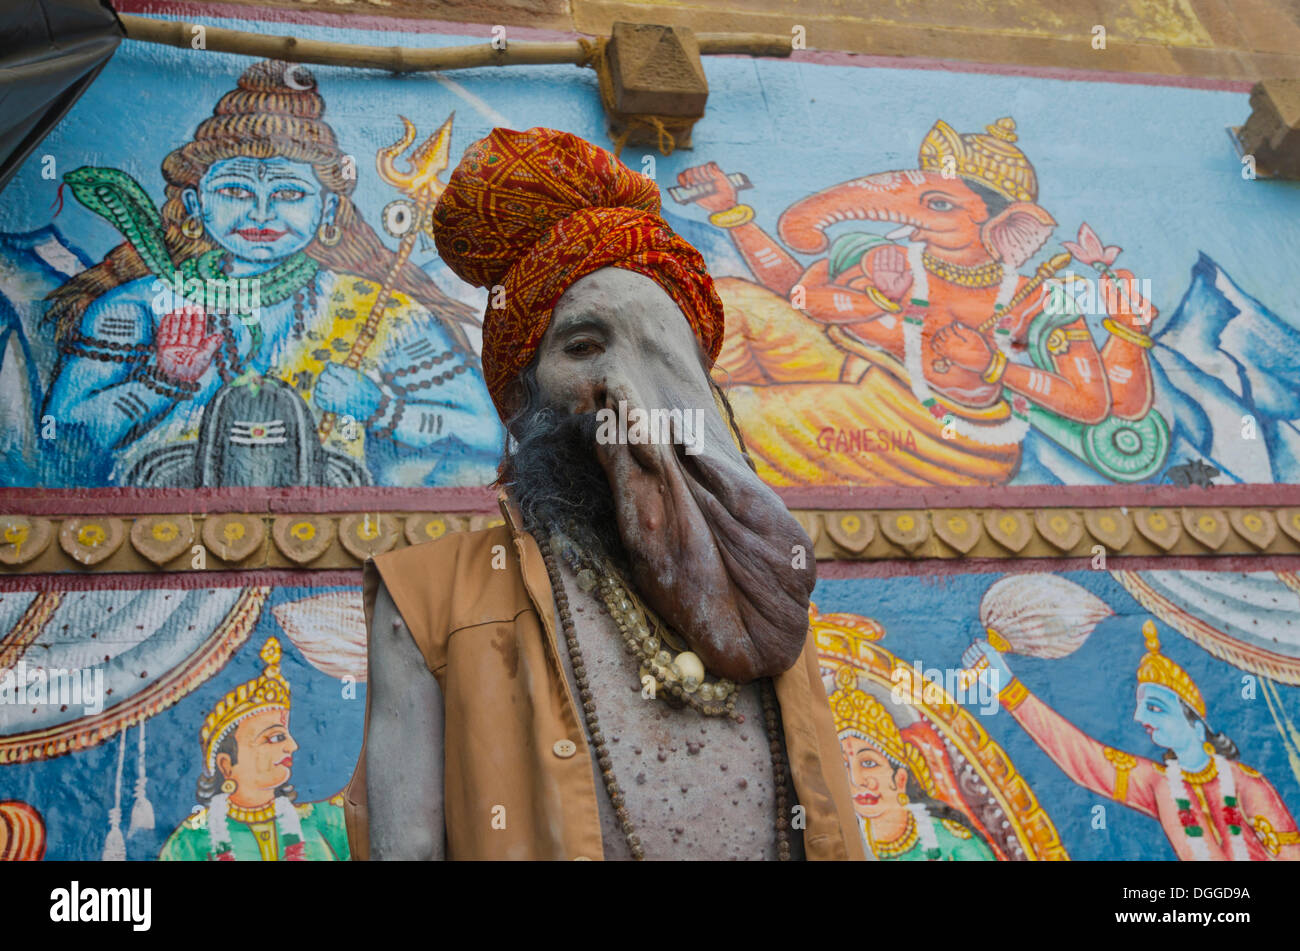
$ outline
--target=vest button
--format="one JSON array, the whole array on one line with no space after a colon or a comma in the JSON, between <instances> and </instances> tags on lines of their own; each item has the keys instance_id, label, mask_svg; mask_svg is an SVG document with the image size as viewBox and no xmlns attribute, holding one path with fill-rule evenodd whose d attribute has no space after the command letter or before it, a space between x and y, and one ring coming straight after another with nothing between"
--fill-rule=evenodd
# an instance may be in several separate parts
<instances>
[{"instance_id":1,"label":"vest button","mask_svg":"<svg viewBox=\"0 0 1300 951\"><path fill-rule=\"evenodd\" d=\"M553 753L558 757L567 759L573 756L576 752L577 748L575 743L568 739L562 739L555 742L553 746Z\"/></svg>"}]
</instances>

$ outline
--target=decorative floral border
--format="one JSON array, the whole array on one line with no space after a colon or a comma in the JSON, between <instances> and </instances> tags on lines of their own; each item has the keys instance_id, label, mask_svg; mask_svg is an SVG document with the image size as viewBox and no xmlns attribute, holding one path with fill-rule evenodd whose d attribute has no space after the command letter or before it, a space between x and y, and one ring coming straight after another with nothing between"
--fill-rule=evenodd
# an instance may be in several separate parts
<instances>
[{"instance_id":1,"label":"decorative floral border","mask_svg":"<svg viewBox=\"0 0 1300 951\"><path fill-rule=\"evenodd\" d=\"M189 514L0 515L0 575L26 573L261 570L278 568L324 570L357 568L370 556L395 548L435 539L446 533L501 525L500 515L462 512L356 511L283 514L264 512ZM1187 555L1300 555L1300 507L1238 507L1044 508L945 508L862 510L794 509L794 514L814 543L813 556L820 561L871 561L980 558L1007 559Z\"/></svg>"}]
</instances>

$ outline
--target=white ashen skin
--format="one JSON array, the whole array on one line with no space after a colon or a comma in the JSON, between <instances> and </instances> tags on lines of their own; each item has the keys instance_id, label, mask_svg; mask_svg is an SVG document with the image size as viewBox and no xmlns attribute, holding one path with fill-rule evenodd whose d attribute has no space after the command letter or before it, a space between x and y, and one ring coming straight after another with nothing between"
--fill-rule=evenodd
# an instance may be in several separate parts
<instances>
[{"instance_id":1,"label":"white ashen skin","mask_svg":"<svg viewBox=\"0 0 1300 951\"><path fill-rule=\"evenodd\" d=\"M717 408L691 327L676 303L657 282L636 272L607 266L571 284L558 303L537 354L537 381L545 401L574 413L591 413L626 401L627 409L701 411L704 424L690 455L681 444L601 444L595 450L612 488L620 535L632 561L632 582L650 606L683 635L713 675L743 683L791 668L806 641L808 604L816 578L811 542L772 489L762 482L743 458Z\"/></svg>"}]
</instances>

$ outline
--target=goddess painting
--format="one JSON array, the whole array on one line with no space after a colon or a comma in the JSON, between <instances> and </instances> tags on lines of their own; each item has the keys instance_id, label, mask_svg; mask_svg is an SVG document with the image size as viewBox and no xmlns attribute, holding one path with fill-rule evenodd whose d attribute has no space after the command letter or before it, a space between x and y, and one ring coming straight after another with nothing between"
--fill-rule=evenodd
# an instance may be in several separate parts
<instances>
[{"instance_id":1,"label":"goddess painting","mask_svg":"<svg viewBox=\"0 0 1300 951\"><path fill-rule=\"evenodd\" d=\"M1169 453L1169 426L1152 408L1154 394L1149 354L1155 309L1135 291L1132 272L1112 267L1121 248L1105 246L1085 223L1077 238L1025 276L1019 272L1047 242L1057 223L1039 202L1036 170L1018 145L1015 121L1003 116L981 133L959 134L944 121L936 122L920 146L917 168L879 172L831 186L788 207L778 221L779 242L756 223L754 209L736 198L747 179L710 163L681 172L675 198L701 204L713 225L726 230L755 279L723 278L717 285L728 314L726 341L716 365L761 476L771 485L996 485L1010 482L1019 470L1023 441L1032 425L1112 481L1142 481L1157 472ZM1106 340L1099 348L1073 295L1071 276L1057 277L1072 259L1097 274L1095 298L1104 300ZM831 241L825 231L849 220L884 223L889 233L846 232ZM825 254L806 268L786 248L801 254Z\"/></svg>"},{"instance_id":2,"label":"goddess painting","mask_svg":"<svg viewBox=\"0 0 1300 951\"><path fill-rule=\"evenodd\" d=\"M200 732L204 768L197 785L198 806L167 840L159 856L161 860L202 861L314 861L347 860L350 856L340 794L321 802L297 804L290 780L293 754L299 747L289 732L290 686L280 672L281 649L276 638L268 638L259 654L266 666L261 675L226 694L209 713Z\"/></svg>"},{"instance_id":3,"label":"goddess painting","mask_svg":"<svg viewBox=\"0 0 1300 951\"><path fill-rule=\"evenodd\" d=\"M879 859L906 861L994 861L995 855L964 813L939 800L929 764L920 747L904 736L883 702L859 687L856 669L846 666L836 671L836 690L829 698L865 846ZM918 722L911 731L928 731L928 727Z\"/></svg>"},{"instance_id":4,"label":"goddess painting","mask_svg":"<svg viewBox=\"0 0 1300 951\"><path fill-rule=\"evenodd\" d=\"M160 486L398 483L477 486L491 480L501 436L465 326L477 323L469 307L444 295L424 272L385 247L350 198L356 184L355 160L340 149L312 75L302 67L269 60L248 68L189 140L162 162L166 199L160 211L130 175L113 168L81 168L63 177L80 203L107 218L127 240L53 293L50 316L57 322L60 358L43 410L61 429L50 467L77 481Z\"/></svg>"},{"instance_id":5,"label":"goddess painting","mask_svg":"<svg viewBox=\"0 0 1300 951\"><path fill-rule=\"evenodd\" d=\"M953 860L982 861L1064 860L1069 858L1052 821L1008 755L985 731L978 716L961 704L939 684L922 677L920 671L882 646L885 628L872 618L848 613L821 613L812 605L809 621L817 646L821 673L841 749L864 847L879 859L908 861Z\"/></svg>"},{"instance_id":6,"label":"goddess painting","mask_svg":"<svg viewBox=\"0 0 1300 951\"><path fill-rule=\"evenodd\" d=\"M963 656L963 663L1001 686L1000 701L1027 733L1075 783L1160 821L1179 860L1300 860L1300 836L1294 819L1268 779L1242 762L1236 745L1224 733L1212 731L1206 721L1207 707L1198 687L1182 667L1161 653L1155 623L1149 619L1142 628L1147 650L1138 668L1135 718L1155 744L1165 748L1161 762L1112 748L1088 736L1033 694L1012 673L996 644L999 634L975 641Z\"/></svg>"}]
</instances>

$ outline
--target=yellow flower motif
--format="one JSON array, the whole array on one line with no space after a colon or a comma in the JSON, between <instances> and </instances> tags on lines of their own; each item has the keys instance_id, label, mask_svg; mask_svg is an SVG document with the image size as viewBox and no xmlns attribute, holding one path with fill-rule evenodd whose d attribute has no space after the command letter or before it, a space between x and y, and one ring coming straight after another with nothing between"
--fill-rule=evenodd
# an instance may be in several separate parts
<instances>
[{"instance_id":1,"label":"yellow flower motif","mask_svg":"<svg viewBox=\"0 0 1300 951\"><path fill-rule=\"evenodd\" d=\"M1159 513L1155 513L1149 516L1148 523L1151 528L1157 531L1162 531L1168 528L1168 523L1165 517Z\"/></svg>"},{"instance_id":2,"label":"yellow flower motif","mask_svg":"<svg viewBox=\"0 0 1300 951\"><path fill-rule=\"evenodd\" d=\"M1015 532L1019 526L1019 522L1012 516L1003 516L999 521L999 526L1002 531L1007 534L1011 534Z\"/></svg>"},{"instance_id":3,"label":"yellow flower motif","mask_svg":"<svg viewBox=\"0 0 1300 951\"><path fill-rule=\"evenodd\" d=\"M841 518L840 524L842 529L849 533L854 533L860 530L861 526L861 520L856 515L846 515Z\"/></svg>"},{"instance_id":4,"label":"yellow flower motif","mask_svg":"<svg viewBox=\"0 0 1300 951\"><path fill-rule=\"evenodd\" d=\"M96 547L101 544L106 540L106 533L102 526L98 524L91 523L82 527L78 532L77 539L80 544L87 547Z\"/></svg>"},{"instance_id":5,"label":"yellow flower motif","mask_svg":"<svg viewBox=\"0 0 1300 951\"><path fill-rule=\"evenodd\" d=\"M1241 519L1246 528L1252 531L1259 531L1263 526L1263 521L1259 516L1253 513L1248 513Z\"/></svg>"},{"instance_id":6,"label":"yellow flower motif","mask_svg":"<svg viewBox=\"0 0 1300 951\"><path fill-rule=\"evenodd\" d=\"M966 533L968 526L966 519L959 517L952 517L948 519L948 528L955 533L959 534Z\"/></svg>"},{"instance_id":7,"label":"yellow flower motif","mask_svg":"<svg viewBox=\"0 0 1300 951\"><path fill-rule=\"evenodd\" d=\"M1060 515L1052 517L1049 523L1051 528L1057 532L1065 532L1069 527L1069 523L1067 519Z\"/></svg>"},{"instance_id":8,"label":"yellow flower motif","mask_svg":"<svg viewBox=\"0 0 1300 951\"><path fill-rule=\"evenodd\" d=\"M896 524L899 529L905 532L912 531L915 527L915 519L910 515L903 515L898 517Z\"/></svg>"},{"instance_id":9,"label":"yellow flower motif","mask_svg":"<svg viewBox=\"0 0 1300 951\"><path fill-rule=\"evenodd\" d=\"M300 541L308 541L314 538L316 533L315 527L310 522L302 521L294 524L289 530L289 534Z\"/></svg>"},{"instance_id":10,"label":"yellow flower motif","mask_svg":"<svg viewBox=\"0 0 1300 951\"><path fill-rule=\"evenodd\" d=\"M22 524L11 525L6 527L4 533L4 538L5 542L12 544L16 547L20 547L27 539L29 534L29 526Z\"/></svg>"},{"instance_id":11,"label":"yellow flower motif","mask_svg":"<svg viewBox=\"0 0 1300 951\"><path fill-rule=\"evenodd\" d=\"M163 542L174 540L179 534L179 530L175 524L171 522L159 522L152 528L151 533L154 539Z\"/></svg>"},{"instance_id":12,"label":"yellow flower motif","mask_svg":"<svg viewBox=\"0 0 1300 951\"><path fill-rule=\"evenodd\" d=\"M446 533L446 524L443 519L438 518L427 521L424 527L425 534L431 539L437 539Z\"/></svg>"},{"instance_id":13,"label":"yellow flower motif","mask_svg":"<svg viewBox=\"0 0 1300 951\"><path fill-rule=\"evenodd\" d=\"M242 523L233 521L228 523L223 530L223 536L227 542L233 542L242 539L246 533L245 527Z\"/></svg>"}]
</instances>

